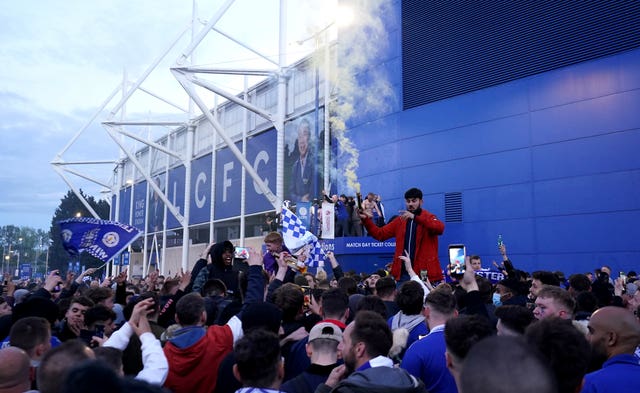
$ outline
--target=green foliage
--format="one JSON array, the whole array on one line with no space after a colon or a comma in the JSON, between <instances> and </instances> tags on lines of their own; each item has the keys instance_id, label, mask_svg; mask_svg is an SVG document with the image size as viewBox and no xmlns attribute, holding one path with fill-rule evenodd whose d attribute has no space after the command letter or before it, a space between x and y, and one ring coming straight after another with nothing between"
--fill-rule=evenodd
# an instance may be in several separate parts
<instances>
[{"instance_id":1,"label":"green foliage","mask_svg":"<svg viewBox=\"0 0 640 393\"><path fill-rule=\"evenodd\" d=\"M12 225L0 226L0 247L2 254L2 262L0 270L4 272L10 272L12 275L18 263L32 263L34 269L38 269L38 272L43 273L46 259L46 250L49 243L49 233L42 230L29 227L19 227Z\"/></svg>"},{"instance_id":2,"label":"green foliage","mask_svg":"<svg viewBox=\"0 0 640 393\"><path fill-rule=\"evenodd\" d=\"M74 262L78 259L72 259L64 249L62 245L60 234L59 221L75 217L79 214L81 217L92 217L91 213L87 210L80 200L72 191L68 191L68 193L61 199L61 203L56 210L53 218L50 231L51 237L51 245L49 257L49 270L58 269L62 272L66 272L69 262ZM97 200L92 196L88 196L80 190L81 194L101 219L109 219L110 205L104 200ZM80 265L88 267L97 267L103 264L103 262L86 253L80 254Z\"/></svg>"}]
</instances>

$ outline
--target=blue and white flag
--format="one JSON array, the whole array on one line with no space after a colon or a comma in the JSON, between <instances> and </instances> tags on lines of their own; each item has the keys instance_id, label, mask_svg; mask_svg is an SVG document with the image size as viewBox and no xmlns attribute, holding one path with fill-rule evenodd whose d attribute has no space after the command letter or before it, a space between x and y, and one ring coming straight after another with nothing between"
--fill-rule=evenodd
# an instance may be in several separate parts
<instances>
[{"instance_id":1,"label":"blue and white flag","mask_svg":"<svg viewBox=\"0 0 640 393\"><path fill-rule=\"evenodd\" d=\"M84 251L97 258L105 262L109 260L126 248L141 235L141 231L134 227L116 222L84 217L66 219L58 222L61 230L61 236L64 248L72 256L77 255Z\"/></svg>"},{"instance_id":2,"label":"blue and white flag","mask_svg":"<svg viewBox=\"0 0 640 393\"><path fill-rule=\"evenodd\" d=\"M297 250L299 250L308 245L309 256L307 265L311 267L321 266L325 258L325 254L316 236L306 229L298 217L287 208L282 208L281 221L283 232L283 237L285 245L295 254Z\"/></svg>"}]
</instances>

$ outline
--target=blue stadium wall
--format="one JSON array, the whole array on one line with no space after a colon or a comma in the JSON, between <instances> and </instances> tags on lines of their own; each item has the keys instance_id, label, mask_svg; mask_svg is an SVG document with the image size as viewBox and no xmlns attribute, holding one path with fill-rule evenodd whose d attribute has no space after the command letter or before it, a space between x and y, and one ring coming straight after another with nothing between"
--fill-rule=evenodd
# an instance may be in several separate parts
<instances>
[{"instance_id":1,"label":"blue stadium wall","mask_svg":"<svg viewBox=\"0 0 640 393\"><path fill-rule=\"evenodd\" d=\"M383 5L387 51L358 76L364 87L374 70L386 73L399 100L382 113L361 115L348 121L349 134L360 154L358 176L362 192L381 193L388 217L403 206L403 191L413 186L423 189L425 207L446 222L445 234L440 238L440 259L446 261L446 244L465 243L469 253L482 255L485 267L499 260L496 241L500 233L516 266L526 270L563 270L566 274L590 271L605 264L616 270L638 269L640 228L640 152L640 2L554 1L447 1L396 1Z\"/></svg>"}]
</instances>

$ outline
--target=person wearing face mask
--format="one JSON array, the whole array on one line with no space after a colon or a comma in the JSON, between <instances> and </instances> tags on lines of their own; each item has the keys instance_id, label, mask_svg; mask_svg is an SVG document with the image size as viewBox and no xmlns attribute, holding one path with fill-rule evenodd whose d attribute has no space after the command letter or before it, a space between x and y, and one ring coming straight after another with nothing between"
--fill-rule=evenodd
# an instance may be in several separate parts
<instances>
[{"instance_id":1,"label":"person wearing face mask","mask_svg":"<svg viewBox=\"0 0 640 393\"><path fill-rule=\"evenodd\" d=\"M497 307L502 306L502 302L501 300L502 296L500 292L496 288L496 292L493 293L492 298L493 305Z\"/></svg>"},{"instance_id":2,"label":"person wearing face mask","mask_svg":"<svg viewBox=\"0 0 640 393\"><path fill-rule=\"evenodd\" d=\"M517 305L526 306L527 300L526 296L522 294L522 284L517 280L512 278L508 278L500 281L496 286L496 290L493 296L493 302L496 307L503 305Z\"/></svg>"}]
</instances>

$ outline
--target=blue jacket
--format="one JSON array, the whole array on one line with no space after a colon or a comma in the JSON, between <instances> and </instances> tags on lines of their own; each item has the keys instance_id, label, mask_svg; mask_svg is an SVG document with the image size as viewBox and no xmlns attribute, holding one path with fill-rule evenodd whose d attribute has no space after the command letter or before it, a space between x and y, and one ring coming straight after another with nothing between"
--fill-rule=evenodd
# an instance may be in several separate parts
<instances>
[{"instance_id":1,"label":"blue jacket","mask_svg":"<svg viewBox=\"0 0 640 393\"><path fill-rule=\"evenodd\" d=\"M421 379L424 383L426 388L429 393L457 393L457 389L454 378L446 366L445 352L446 348L444 337L444 325L440 327L436 327L425 337L413 343L407 350L402 360L401 367L414 376Z\"/></svg>"},{"instance_id":2,"label":"blue jacket","mask_svg":"<svg viewBox=\"0 0 640 393\"><path fill-rule=\"evenodd\" d=\"M585 382L581 393L600 393L604 392L619 393L635 393L639 391L637 383L640 379L640 359L634 355L628 354L622 354L611 357L604 363L601 369L585 375Z\"/></svg>"}]
</instances>

